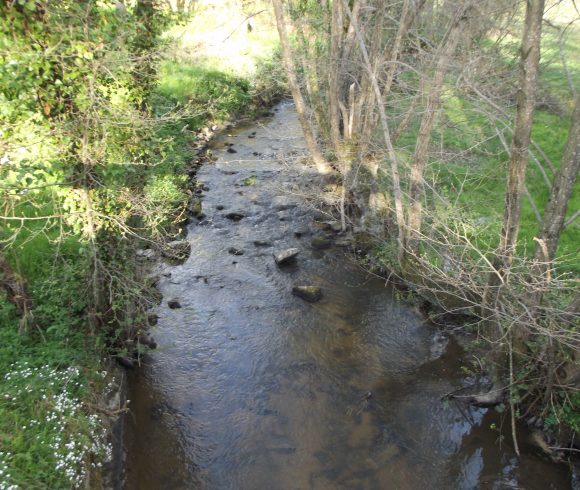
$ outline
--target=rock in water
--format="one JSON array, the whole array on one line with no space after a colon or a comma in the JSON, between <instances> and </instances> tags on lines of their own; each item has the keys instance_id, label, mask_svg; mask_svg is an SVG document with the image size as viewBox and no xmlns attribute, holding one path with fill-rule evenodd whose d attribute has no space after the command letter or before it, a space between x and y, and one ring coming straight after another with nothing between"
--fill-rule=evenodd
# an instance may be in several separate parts
<instances>
[{"instance_id":1,"label":"rock in water","mask_svg":"<svg viewBox=\"0 0 580 490\"><path fill-rule=\"evenodd\" d=\"M233 221L239 221L245 217L245 216L242 212L234 211L236 212L231 212L226 214L225 217Z\"/></svg>"},{"instance_id":2,"label":"rock in water","mask_svg":"<svg viewBox=\"0 0 580 490\"><path fill-rule=\"evenodd\" d=\"M299 249L295 248L291 248L274 254L275 261L277 265L282 265L290 262L295 259L295 258L299 253Z\"/></svg>"},{"instance_id":3,"label":"rock in water","mask_svg":"<svg viewBox=\"0 0 580 490\"><path fill-rule=\"evenodd\" d=\"M174 309L182 308L181 307L181 305L177 299L173 299L169 300L167 304L168 304L169 308Z\"/></svg>"},{"instance_id":4,"label":"rock in water","mask_svg":"<svg viewBox=\"0 0 580 490\"><path fill-rule=\"evenodd\" d=\"M166 244L163 251L163 255L168 258L175 260L185 260L189 257L191 250L191 246L188 240L176 240L170 242Z\"/></svg>"},{"instance_id":5,"label":"rock in water","mask_svg":"<svg viewBox=\"0 0 580 490\"><path fill-rule=\"evenodd\" d=\"M322 297L322 291L320 287L314 286L294 286L292 290L293 294L298 297L312 303L319 301Z\"/></svg>"},{"instance_id":6,"label":"rock in water","mask_svg":"<svg viewBox=\"0 0 580 490\"><path fill-rule=\"evenodd\" d=\"M319 235L312 238L311 243L312 248L316 250L321 250L330 248L332 245L332 241L328 238L324 236Z\"/></svg>"}]
</instances>

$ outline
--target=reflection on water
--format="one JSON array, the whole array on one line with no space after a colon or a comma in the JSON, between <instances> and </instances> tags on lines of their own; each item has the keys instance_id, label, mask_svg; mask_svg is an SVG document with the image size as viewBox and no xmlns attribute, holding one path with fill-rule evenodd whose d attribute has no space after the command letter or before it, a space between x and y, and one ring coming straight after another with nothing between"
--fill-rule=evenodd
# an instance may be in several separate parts
<instances>
[{"instance_id":1,"label":"reflection on water","mask_svg":"<svg viewBox=\"0 0 580 490\"><path fill-rule=\"evenodd\" d=\"M127 417L128 474L125 489L447 489L502 488L552 489L571 488L566 468L554 465L528 452L517 460L509 439L488 428L492 422L501 428L502 420L482 409L462 410L441 402L441 396L461 386L461 351L452 339L444 350L441 336L414 311L398 303L384 281L368 277L339 250L311 251L308 236L297 237L295 231L313 229L312 214L298 192L318 178L299 162L304 149L292 107L284 102L271 120L224 137L216 144L233 143L237 153L218 152L219 160L201 170L198 178L209 186L203 204L207 221L190 226L193 254L185 264L176 267L162 266L161 289L166 299L178 298L183 308L169 309L165 302L158 309L160 320L155 332L160 348L146 357L140 370L130 375L133 417ZM313 305L291 295L293 284L321 285L325 298ZM295 246L301 250L296 265L280 269L275 264L271 253ZM225 216L233 211L245 216L238 222ZM244 253L232 256L231 247ZM255 130L256 138L246 137Z\"/></svg>"}]
</instances>

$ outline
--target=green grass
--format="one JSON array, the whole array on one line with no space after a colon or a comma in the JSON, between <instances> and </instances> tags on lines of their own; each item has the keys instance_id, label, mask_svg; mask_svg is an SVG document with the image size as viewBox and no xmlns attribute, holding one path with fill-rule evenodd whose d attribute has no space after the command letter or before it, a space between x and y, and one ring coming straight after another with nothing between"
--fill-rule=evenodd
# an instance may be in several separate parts
<instances>
[{"instance_id":1,"label":"green grass","mask_svg":"<svg viewBox=\"0 0 580 490\"><path fill-rule=\"evenodd\" d=\"M251 100L249 80L231 74L201 67L170 61L166 61L162 67L160 83L158 89L159 94L173 100L190 106L195 113L199 113L195 120L200 124L205 120L211 119L221 121L237 114L242 113Z\"/></svg>"},{"instance_id":2,"label":"green grass","mask_svg":"<svg viewBox=\"0 0 580 490\"><path fill-rule=\"evenodd\" d=\"M58 267L49 272L51 259L46 244L38 248L38 242L30 242L28 249L34 248L40 266L44 266L44 277L35 274L27 286L35 306L34 319L42 329L42 333L34 327L25 335L18 334L18 317L14 308L4 296L0 296L0 478L3 489L15 485L19 488L71 488L81 484L90 468L100 465L99 461L110 449L105 440L100 418L88 409L86 403L103 385L104 375L100 366L100 349L96 337L87 337L82 315L87 299L81 292L87 289L82 286L80 271L75 267Z\"/></svg>"},{"instance_id":3,"label":"green grass","mask_svg":"<svg viewBox=\"0 0 580 490\"><path fill-rule=\"evenodd\" d=\"M450 78L449 84L443 98L443 112L432 135L431 146L433 152L425 173L426 179L451 202L459 204L459 210L465 218L483 224L481 232L475 241L484 250L492 250L497 246L505 199L505 190L509 157L486 116L479 111L479 102L475 103L453 87L455 81ZM543 62L540 78L540 92L547 91L563 113L536 109L532 133L533 138L558 169L568 136L570 115L573 101L560 59L558 41L554 30L546 27L543 38ZM580 239L580 223L576 222L566 228L561 237L557 258L562 262L560 271L578 273L580 268L577 258ZM534 252L536 244L533 239L538 234L539 226L532 207L524 195L517 253L529 256ZM549 191L540 172L534 162L530 159L526 175L526 184L541 215L549 199ZM571 28L567 31L566 50L569 68L576 85L580 89L580 59L575 55L580 45L580 28ZM399 156L403 162L410 162L414 151L420 116L416 116L397 142ZM580 182L577 182L568 207L568 218L580 207ZM538 152L534 150L552 182L553 174ZM405 106L399 102L391 107L392 112L404 112ZM505 136L507 144L511 144L511 135L506 131ZM513 109L508 109L510 113L509 124L513 124Z\"/></svg>"}]
</instances>

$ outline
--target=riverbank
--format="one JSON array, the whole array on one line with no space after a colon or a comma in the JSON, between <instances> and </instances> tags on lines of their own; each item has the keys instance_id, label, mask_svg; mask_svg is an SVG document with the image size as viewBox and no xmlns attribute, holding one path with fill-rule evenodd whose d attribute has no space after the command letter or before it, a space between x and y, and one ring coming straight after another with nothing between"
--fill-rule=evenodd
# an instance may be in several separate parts
<instances>
[{"instance_id":1,"label":"riverbank","mask_svg":"<svg viewBox=\"0 0 580 490\"><path fill-rule=\"evenodd\" d=\"M138 352L126 344L136 340L130 332L140 335L146 325L125 325L121 322L99 330L91 329L86 315L87 307L85 271L76 259L82 254L82 244L76 239L58 241L51 231L43 235L34 230L28 238L20 233L16 256L8 255L10 269L2 270L3 294L0 298L0 465L0 488L67 488L88 484L93 488L111 488L119 477L122 464L119 442L123 438L119 428L120 417L131 407L127 403L125 373L111 363L111 358L131 358L133 354L142 355L145 346L138 347ZM216 70L187 70L187 65L181 65L179 73L163 67L161 84L153 97L153 112L160 122L156 129L156 139L163 148L156 165L149 167L146 191L157 209L155 219L173 214L166 225L169 235L179 233L190 196L196 194L191 186L196 167L213 135L232 121L245 117L253 117L276 92L270 86L266 99L263 84L256 88L248 79ZM151 283L147 273L135 274L142 260L134 256L135 250L150 242L138 238L119 242L117 252L122 250L123 272L143 294L146 304L155 294L150 294ZM4 291L22 291L30 311L29 323L19 332L23 319L21 312ZM115 298L117 310L135 310L130 296ZM175 81L188 87L180 93L168 89ZM180 117L166 118L167 113L177 111ZM194 100L190 99L192 86L197 86ZM163 242L152 248L164 249Z\"/></svg>"},{"instance_id":2,"label":"riverbank","mask_svg":"<svg viewBox=\"0 0 580 490\"><path fill-rule=\"evenodd\" d=\"M192 256L183 265L160 265L158 272L163 300L155 309L159 324L152 330L160 348L144 356L141 369L130 372L131 397L134 417L126 418L128 466L126 489L151 489L164 485L213 488L381 488L394 482L399 488L475 486L483 481L545 489L552 484L565 489L571 480L566 468L546 461L526 445L521 458L516 459L509 438L509 428L494 411L442 402L440 397L469 383L461 368L464 359L456 342L425 322L422 314L400 303L399 294L381 279L371 277L344 254L345 237L335 234L331 217L320 211L322 202L335 193L337 185L319 177L308 161L291 105L282 104L271 118L222 133L212 144L213 160L200 168L196 177L202 185L201 208L204 218L190 222L187 240L194 245ZM295 292L298 286L321 287L321 296L305 298ZM277 266L274 255L295 249L295 260Z\"/></svg>"}]
</instances>

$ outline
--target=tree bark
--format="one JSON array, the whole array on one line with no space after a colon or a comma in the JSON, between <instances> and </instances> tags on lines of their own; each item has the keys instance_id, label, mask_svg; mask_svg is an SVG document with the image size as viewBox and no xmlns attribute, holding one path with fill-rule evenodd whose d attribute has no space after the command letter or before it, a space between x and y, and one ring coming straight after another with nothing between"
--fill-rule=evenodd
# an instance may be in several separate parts
<instances>
[{"instance_id":1,"label":"tree bark","mask_svg":"<svg viewBox=\"0 0 580 490\"><path fill-rule=\"evenodd\" d=\"M416 252L418 247L422 217L422 203L424 191L423 182L424 169L426 165L431 134L434 125L436 113L440 105L440 97L445 75L449 67L450 60L454 53L461 38L466 22L465 13L469 6L465 3L456 14L449 30L440 48L434 75L429 84L429 90L424 112L416 142L414 158L411 168L409 195L408 226L408 235L406 241L407 250L412 253Z\"/></svg>"},{"instance_id":2,"label":"tree bark","mask_svg":"<svg viewBox=\"0 0 580 490\"><path fill-rule=\"evenodd\" d=\"M310 153L319 173L324 174L329 173L331 169L328 163L323 156L318 146L313 128L308 118L306 105L298 83L293 59L293 55L285 23L281 0L273 0L273 4L275 15L282 51L282 56L288 79L289 86L293 97L300 124Z\"/></svg>"},{"instance_id":3,"label":"tree bark","mask_svg":"<svg viewBox=\"0 0 580 490\"><path fill-rule=\"evenodd\" d=\"M507 274L512 263L518 236L522 196L524 189L534 111L535 107L537 78L539 66L542 22L544 7L544 0L527 0L525 22L521 48L521 54L514 134L510 151L510 158L506 191L504 214L500 237L500 242L489 278L487 288L482 301L482 316L485 320L487 339L493 343L493 349L489 358L491 373L494 383L500 383L504 366L504 348L501 342L504 332L498 316L498 305L502 288L507 280ZM515 350L520 352L524 349L523 334L519 329L511 333Z\"/></svg>"},{"instance_id":4,"label":"tree bark","mask_svg":"<svg viewBox=\"0 0 580 490\"><path fill-rule=\"evenodd\" d=\"M383 135L388 156L390 162L395 208L398 230L399 258L401 257L405 247L404 241L405 237L405 221L402 203L402 197L400 183L398 160L392 144L385 109L383 104L379 102L378 106ZM382 98L381 90L368 54L366 46L354 18L349 10L347 0L342 0L344 9L348 16L355 32L359 45L360 50L369 76L376 100L381 102Z\"/></svg>"},{"instance_id":5,"label":"tree bark","mask_svg":"<svg viewBox=\"0 0 580 490\"><path fill-rule=\"evenodd\" d=\"M339 80L341 74L339 71L342 64L339 59L342 37L342 29L343 21L341 3L340 1L334 1L332 9L330 55L329 78L329 92L328 96L330 125L330 137L333 149L337 157L340 155L340 131L339 124L340 120L339 103L341 99Z\"/></svg>"},{"instance_id":6,"label":"tree bark","mask_svg":"<svg viewBox=\"0 0 580 490\"><path fill-rule=\"evenodd\" d=\"M542 21L544 9L544 0L527 0L526 16L521 49L520 74L520 84L517 96L516 116L507 184L504 215L497 256L501 269L509 268L512 260L518 236L522 197L525 181L525 174L527 166L532 127L536 98L536 89L539 64ZM497 285L497 274L492 274L492 285Z\"/></svg>"},{"instance_id":7,"label":"tree bark","mask_svg":"<svg viewBox=\"0 0 580 490\"><path fill-rule=\"evenodd\" d=\"M536 248L534 259L539 263L545 263L544 272L555 258L560 237L564 227L564 223L568 205L580 168L580 95L576 99L567 142L559 170L556 174L550 193L549 201L544 212L543 225L538 237L539 242Z\"/></svg>"}]
</instances>

